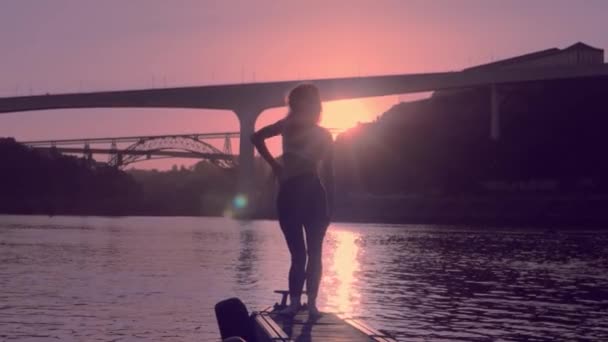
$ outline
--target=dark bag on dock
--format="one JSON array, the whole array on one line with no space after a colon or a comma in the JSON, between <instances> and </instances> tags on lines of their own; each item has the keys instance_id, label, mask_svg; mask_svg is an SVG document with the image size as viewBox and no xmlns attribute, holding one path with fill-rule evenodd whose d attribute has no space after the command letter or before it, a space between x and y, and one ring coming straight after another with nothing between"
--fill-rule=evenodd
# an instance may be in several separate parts
<instances>
[{"instance_id":1,"label":"dark bag on dock","mask_svg":"<svg viewBox=\"0 0 608 342\"><path fill-rule=\"evenodd\" d=\"M244 303L239 298L231 298L218 302L215 306L215 312L220 332L221 338L224 339L237 336L242 338L248 342L254 342L255 340L253 329L253 325L246 307Z\"/></svg>"}]
</instances>

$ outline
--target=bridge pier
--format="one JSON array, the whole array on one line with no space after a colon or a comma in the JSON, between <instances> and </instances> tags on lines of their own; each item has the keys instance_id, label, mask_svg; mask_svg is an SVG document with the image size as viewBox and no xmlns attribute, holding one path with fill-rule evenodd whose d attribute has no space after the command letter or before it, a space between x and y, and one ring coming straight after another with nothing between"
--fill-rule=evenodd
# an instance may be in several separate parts
<instances>
[{"instance_id":1,"label":"bridge pier","mask_svg":"<svg viewBox=\"0 0 608 342\"><path fill-rule=\"evenodd\" d=\"M505 96L499 92L497 84L491 84L491 106L490 129L490 136L493 141L498 141L500 138L500 106Z\"/></svg>"},{"instance_id":2,"label":"bridge pier","mask_svg":"<svg viewBox=\"0 0 608 342\"><path fill-rule=\"evenodd\" d=\"M239 120L240 128L238 173L237 186L238 196L246 200L235 200L234 206L239 216L245 217L253 211L253 187L255 179L254 160L254 147L250 138L255 130L255 123L262 111L261 109L245 109L241 110L234 110Z\"/></svg>"},{"instance_id":3,"label":"bridge pier","mask_svg":"<svg viewBox=\"0 0 608 342\"><path fill-rule=\"evenodd\" d=\"M90 146L88 142L86 142L84 148L84 155L85 157L89 162L93 160L93 156L91 151Z\"/></svg>"}]
</instances>

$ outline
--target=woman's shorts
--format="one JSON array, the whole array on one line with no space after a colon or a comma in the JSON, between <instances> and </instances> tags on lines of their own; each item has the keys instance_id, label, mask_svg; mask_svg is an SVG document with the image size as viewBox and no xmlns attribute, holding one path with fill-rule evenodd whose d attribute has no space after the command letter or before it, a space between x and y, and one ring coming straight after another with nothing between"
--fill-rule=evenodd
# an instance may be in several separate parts
<instances>
[{"instance_id":1,"label":"woman's shorts","mask_svg":"<svg viewBox=\"0 0 608 342\"><path fill-rule=\"evenodd\" d=\"M307 173L289 178L281 183L277 200L277 209L280 222L287 222L299 224L325 224L329 223L328 207L325 190L318 176L311 173Z\"/></svg>"}]
</instances>

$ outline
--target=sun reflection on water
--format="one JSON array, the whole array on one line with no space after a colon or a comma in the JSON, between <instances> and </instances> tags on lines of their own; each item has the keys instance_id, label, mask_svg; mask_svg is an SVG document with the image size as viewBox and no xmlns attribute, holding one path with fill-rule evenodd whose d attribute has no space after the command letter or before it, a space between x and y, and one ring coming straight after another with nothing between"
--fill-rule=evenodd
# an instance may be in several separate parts
<instances>
[{"instance_id":1,"label":"sun reflection on water","mask_svg":"<svg viewBox=\"0 0 608 342\"><path fill-rule=\"evenodd\" d=\"M360 300L360 296L356 274L359 269L359 263L360 251L357 242L359 234L348 231L331 231L328 235L326 252L324 263L325 270L321 286L321 291L325 297L326 310L348 314L353 314L359 306Z\"/></svg>"}]
</instances>

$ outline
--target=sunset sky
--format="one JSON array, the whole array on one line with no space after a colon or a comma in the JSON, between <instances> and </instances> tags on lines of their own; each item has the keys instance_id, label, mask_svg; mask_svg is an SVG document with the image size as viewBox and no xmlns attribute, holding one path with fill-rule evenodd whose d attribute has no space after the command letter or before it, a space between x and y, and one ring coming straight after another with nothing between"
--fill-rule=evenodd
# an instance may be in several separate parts
<instances>
[{"instance_id":1,"label":"sunset sky","mask_svg":"<svg viewBox=\"0 0 608 342\"><path fill-rule=\"evenodd\" d=\"M293 1L115 0L93 1L71 0L21 0L1 2L0 7L0 42L3 54L0 65L0 97L19 95L227 83L456 70L472 65L551 47L565 47L579 41L601 48L608 48L608 0L524 0L364 1ZM228 112L166 109L96 109L92 110L60 110L0 115L0 136L12 136L18 139L39 139L223 131L238 130L236 118ZM398 101L397 97L326 104L324 115L326 125L348 127L359 121L371 120ZM271 110L260 118L258 125L277 120L285 110Z\"/></svg>"}]
</instances>

